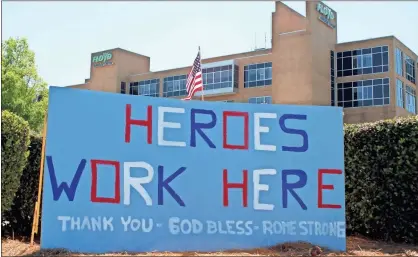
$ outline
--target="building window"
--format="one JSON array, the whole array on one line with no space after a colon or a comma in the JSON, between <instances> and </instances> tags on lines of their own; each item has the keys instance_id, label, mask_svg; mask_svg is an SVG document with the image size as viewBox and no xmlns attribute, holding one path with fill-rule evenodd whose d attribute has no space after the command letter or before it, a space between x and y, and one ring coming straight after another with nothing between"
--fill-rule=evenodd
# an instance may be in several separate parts
<instances>
[{"instance_id":1,"label":"building window","mask_svg":"<svg viewBox=\"0 0 418 257\"><path fill-rule=\"evenodd\" d=\"M264 86L268 86L272 84L272 63L270 62L266 62L268 63L263 63L255 64L244 66L244 88L259 87Z\"/></svg>"},{"instance_id":2,"label":"building window","mask_svg":"<svg viewBox=\"0 0 418 257\"><path fill-rule=\"evenodd\" d=\"M417 114L416 109L416 90L410 86L406 85L406 91L405 89L406 97L406 110L414 114Z\"/></svg>"},{"instance_id":3,"label":"building window","mask_svg":"<svg viewBox=\"0 0 418 257\"><path fill-rule=\"evenodd\" d=\"M203 81L204 90L211 90L223 88L233 87L238 88L238 66L234 65L234 70L232 65L228 65L224 66L211 68L206 68L202 69ZM163 93L163 97L182 96L187 95L186 86L187 79L187 75L178 75L164 78Z\"/></svg>"},{"instance_id":4,"label":"building window","mask_svg":"<svg viewBox=\"0 0 418 257\"><path fill-rule=\"evenodd\" d=\"M126 94L126 83L125 82L121 82L120 89L120 93L122 94Z\"/></svg>"},{"instance_id":5,"label":"building window","mask_svg":"<svg viewBox=\"0 0 418 257\"><path fill-rule=\"evenodd\" d=\"M341 106L345 108L355 107L378 106L385 105L389 104L390 95L389 94L389 78L385 78L381 79L374 79L342 83L338 83L337 89L338 89L337 99L338 101L338 106Z\"/></svg>"},{"instance_id":6,"label":"building window","mask_svg":"<svg viewBox=\"0 0 418 257\"><path fill-rule=\"evenodd\" d=\"M415 84L415 64L413 59L406 55L405 56L405 77L414 84Z\"/></svg>"},{"instance_id":7,"label":"building window","mask_svg":"<svg viewBox=\"0 0 418 257\"><path fill-rule=\"evenodd\" d=\"M334 51L330 51L330 70L331 76L330 74L331 82L331 106L334 106L335 104L335 69Z\"/></svg>"},{"instance_id":8,"label":"building window","mask_svg":"<svg viewBox=\"0 0 418 257\"><path fill-rule=\"evenodd\" d=\"M388 59L389 58L388 51L388 46L378 46L378 47L358 49L350 51L338 52L337 55L337 77L353 76L357 75L379 73L388 71L389 62Z\"/></svg>"},{"instance_id":9,"label":"building window","mask_svg":"<svg viewBox=\"0 0 418 257\"><path fill-rule=\"evenodd\" d=\"M234 102L234 100L224 100L220 102L225 102L230 103Z\"/></svg>"},{"instance_id":10,"label":"building window","mask_svg":"<svg viewBox=\"0 0 418 257\"><path fill-rule=\"evenodd\" d=\"M395 61L396 73L401 76L403 76L403 52L398 48L396 48L395 51Z\"/></svg>"},{"instance_id":11,"label":"building window","mask_svg":"<svg viewBox=\"0 0 418 257\"><path fill-rule=\"evenodd\" d=\"M271 96L262 96L258 97L253 97L249 98L248 102L250 103L257 104L270 104L272 103L272 99Z\"/></svg>"},{"instance_id":12,"label":"building window","mask_svg":"<svg viewBox=\"0 0 418 257\"><path fill-rule=\"evenodd\" d=\"M130 87L129 94L134 95L157 97L159 96L159 88L160 80L158 79L153 79L151 80L147 80L136 82L132 82L130 83Z\"/></svg>"},{"instance_id":13,"label":"building window","mask_svg":"<svg viewBox=\"0 0 418 257\"><path fill-rule=\"evenodd\" d=\"M403 86L403 82L401 80L397 79L396 82L396 92L397 102L397 106L404 108L404 97Z\"/></svg>"},{"instance_id":14,"label":"building window","mask_svg":"<svg viewBox=\"0 0 418 257\"><path fill-rule=\"evenodd\" d=\"M177 76L173 76L164 78L163 91L163 97L182 96L188 95L187 94L186 87L187 75L181 75Z\"/></svg>"},{"instance_id":15,"label":"building window","mask_svg":"<svg viewBox=\"0 0 418 257\"><path fill-rule=\"evenodd\" d=\"M225 66L209 68L205 68L202 70L203 74L203 80L204 90L211 90L223 88L234 87L238 87L238 83L233 82L233 72L235 72L235 68L233 71L233 66L231 65L227 65ZM234 80L239 78L236 77L238 76L234 76L235 78Z\"/></svg>"}]
</instances>

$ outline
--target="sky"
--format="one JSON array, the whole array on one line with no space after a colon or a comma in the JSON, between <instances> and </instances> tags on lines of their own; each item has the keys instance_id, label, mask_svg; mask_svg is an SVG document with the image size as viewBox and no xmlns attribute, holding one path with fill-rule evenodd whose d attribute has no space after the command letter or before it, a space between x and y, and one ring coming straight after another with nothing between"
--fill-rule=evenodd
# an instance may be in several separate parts
<instances>
[{"instance_id":1,"label":"sky","mask_svg":"<svg viewBox=\"0 0 418 257\"><path fill-rule=\"evenodd\" d=\"M151 70L155 71L182 67L191 65L200 45L202 58L206 58L249 51L257 47L270 47L271 31L271 14L274 10L274 1L249 1L179 2L140 2L53 2L49 1L31 2L8 2L2 1L2 40L12 37L27 37L30 48L34 51L39 74L49 85L62 86L84 83L84 79L90 77L90 53L118 47L151 57ZM365 1L349 2L328 1L324 2L338 13L338 43L385 36L394 35L413 51L418 54L418 1L395 1L369 2ZM305 2L295 1L283 2L305 16Z\"/></svg>"}]
</instances>

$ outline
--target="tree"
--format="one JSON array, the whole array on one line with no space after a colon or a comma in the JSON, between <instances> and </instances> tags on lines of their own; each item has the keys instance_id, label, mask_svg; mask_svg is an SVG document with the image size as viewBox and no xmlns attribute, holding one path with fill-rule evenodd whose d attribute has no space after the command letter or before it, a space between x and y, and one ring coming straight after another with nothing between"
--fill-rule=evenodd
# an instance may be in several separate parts
<instances>
[{"instance_id":1,"label":"tree","mask_svg":"<svg viewBox=\"0 0 418 257\"><path fill-rule=\"evenodd\" d=\"M42 129L44 116L46 111L48 100L48 92L47 85L38 75L35 63L35 54L30 49L26 38L10 38L2 43L2 52L1 83L2 88L1 97L2 97L1 106L2 110L8 110L23 118L28 122L31 129L38 132Z\"/></svg>"}]
</instances>

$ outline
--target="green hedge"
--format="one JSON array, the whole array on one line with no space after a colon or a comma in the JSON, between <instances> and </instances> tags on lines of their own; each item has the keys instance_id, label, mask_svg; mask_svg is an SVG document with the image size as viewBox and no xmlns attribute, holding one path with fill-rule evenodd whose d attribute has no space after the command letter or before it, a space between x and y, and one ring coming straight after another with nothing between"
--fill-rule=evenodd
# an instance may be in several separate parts
<instances>
[{"instance_id":1,"label":"green hedge","mask_svg":"<svg viewBox=\"0 0 418 257\"><path fill-rule=\"evenodd\" d=\"M415 243L418 242L418 115L405 118L400 118L372 123L349 125L345 125L345 155L347 228L349 232L359 233L371 238Z\"/></svg>"},{"instance_id":2,"label":"green hedge","mask_svg":"<svg viewBox=\"0 0 418 257\"><path fill-rule=\"evenodd\" d=\"M39 174L42 148L42 137L31 135L31 141L29 147L29 152L28 165L26 165L20 180L20 186L14 199L11 211L6 214L7 219L10 223L9 228L13 229L13 232L23 236L30 236L31 233L35 204L37 200L38 196ZM41 227L39 219L39 231Z\"/></svg>"},{"instance_id":3,"label":"green hedge","mask_svg":"<svg viewBox=\"0 0 418 257\"><path fill-rule=\"evenodd\" d=\"M30 140L29 136L30 132L28 122L22 118L8 111L2 111L2 118L1 122L2 126L1 133L1 187L2 198L1 201L1 212L2 214L10 210L15 194L19 187L21 175L26 163L28 155L28 151L27 151Z\"/></svg>"}]
</instances>

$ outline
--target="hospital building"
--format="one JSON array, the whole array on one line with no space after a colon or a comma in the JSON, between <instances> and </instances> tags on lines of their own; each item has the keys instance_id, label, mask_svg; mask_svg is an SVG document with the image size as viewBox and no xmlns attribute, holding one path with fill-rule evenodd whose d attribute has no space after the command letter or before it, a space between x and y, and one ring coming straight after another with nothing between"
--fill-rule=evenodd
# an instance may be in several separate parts
<instances>
[{"instance_id":1,"label":"hospital building","mask_svg":"<svg viewBox=\"0 0 418 257\"><path fill-rule=\"evenodd\" d=\"M301 15L278 0L271 17L272 27L271 47L242 53L235 53L224 56L202 59L204 94L204 101L219 101L258 104L284 104L334 106L344 107L344 123L359 123L417 114L417 78L418 56L398 39L394 36L366 39L358 41L339 43L337 39L338 19L337 12L321 2L306 1L306 16ZM190 66L160 71L150 72L151 57L119 48L91 53L90 78L86 79L85 83L69 86L75 88L151 97L167 97L180 99L186 96L186 78L195 56L190 58ZM194 97L199 100L201 91Z\"/></svg>"}]
</instances>

